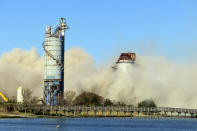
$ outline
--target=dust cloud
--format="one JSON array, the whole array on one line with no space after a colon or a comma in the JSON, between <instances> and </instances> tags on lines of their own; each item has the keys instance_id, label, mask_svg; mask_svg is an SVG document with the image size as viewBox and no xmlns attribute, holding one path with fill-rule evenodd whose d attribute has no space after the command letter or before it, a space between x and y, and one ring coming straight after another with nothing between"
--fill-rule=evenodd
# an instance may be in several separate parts
<instances>
[{"instance_id":1,"label":"dust cloud","mask_svg":"<svg viewBox=\"0 0 197 131\"><path fill-rule=\"evenodd\" d=\"M70 90L74 91L78 94L84 91L88 91L96 93L104 97L117 101L122 101L126 103L135 105L142 100L152 98L156 102L158 106L177 107L197 108L196 102L197 100L197 96L195 91L197 91L197 62L192 62L185 64L178 64L170 61L161 56L139 56L137 53L137 60L134 65L128 64L121 64L117 65L117 69L115 71L113 68L115 61L103 67L98 67L94 65L93 58L82 49L75 47L65 52L65 92ZM34 49L27 51L20 49L14 49L11 51L3 54L0 59L0 90L9 97L15 96L17 87L20 86L31 89L34 95L41 97L43 96L43 58L38 55L36 49Z\"/></svg>"},{"instance_id":2,"label":"dust cloud","mask_svg":"<svg viewBox=\"0 0 197 131\"><path fill-rule=\"evenodd\" d=\"M41 58L38 54L36 49L31 49L30 51L26 51L18 48L16 48L11 51L3 54L0 59L0 91L4 93L7 97L11 98L16 95L16 91L19 86L23 86L22 87L31 89L33 91L33 95L37 96L41 96L43 92L42 93L41 85L42 87L42 82L43 58Z\"/></svg>"}]
</instances>

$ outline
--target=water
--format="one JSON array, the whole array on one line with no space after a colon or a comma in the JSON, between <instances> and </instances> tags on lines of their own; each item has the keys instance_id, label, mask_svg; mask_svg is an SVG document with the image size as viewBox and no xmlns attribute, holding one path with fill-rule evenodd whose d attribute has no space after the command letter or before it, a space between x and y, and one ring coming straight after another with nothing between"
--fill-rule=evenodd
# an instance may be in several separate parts
<instances>
[{"instance_id":1,"label":"water","mask_svg":"<svg viewBox=\"0 0 197 131\"><path fill-rule=\"evenodd\" d=\"M15 118L11 119L0 119L0 131L132 131L184 131L197 131L197 119L146 119L138 118L140 119L120 118L24 118ZM57 125L60 125L60 128L56 128Z\"/></svg>"}]
</instances>

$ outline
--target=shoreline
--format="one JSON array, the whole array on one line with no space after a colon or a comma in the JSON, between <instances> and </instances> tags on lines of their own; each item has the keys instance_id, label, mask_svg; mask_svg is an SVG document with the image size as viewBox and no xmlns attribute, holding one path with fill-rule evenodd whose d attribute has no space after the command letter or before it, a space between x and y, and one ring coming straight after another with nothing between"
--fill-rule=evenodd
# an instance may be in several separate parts
<instances>
[{"instance_id":1,"label":"shoreline","mask_svg":"<svg viewBox=\"0 0 197 131\"><path fill-rule=\"evenodd\" d=\"M187 117L189 116L185 117L181 116L182 117L172 116L143 116L145 115L137 116L93 116L95 115L89 116L70 116L72 115L68 116L62 115L63 116L53 115L38 115L30 113L0 113L0 119L7 118L127 118L134 119L139 118L146 119L144 118L159 119L197 119L194 117Z\"/></svg>"},{"instance_id":2,"label":"shoreline","mask_svg":"<svg viewBox=\"0 0 197 131\"><path fill-rule=\"evenodd\" d=\"M122 106L122 107L113 106L105 107L101 106L96 107L96 106L91 107L85 106L54 106L32 105L25 105L27 106L16 104L1 104L0 107L0 118L92 118L90 117L105 118L109 117L112 118L156 118L154 119L161 118L183 118L188 119L193 118L197 118L197 109L186 109L178 108L158 107L157 108L147 107L143 108L135 107Z\"/></svg>"}]
</instances>

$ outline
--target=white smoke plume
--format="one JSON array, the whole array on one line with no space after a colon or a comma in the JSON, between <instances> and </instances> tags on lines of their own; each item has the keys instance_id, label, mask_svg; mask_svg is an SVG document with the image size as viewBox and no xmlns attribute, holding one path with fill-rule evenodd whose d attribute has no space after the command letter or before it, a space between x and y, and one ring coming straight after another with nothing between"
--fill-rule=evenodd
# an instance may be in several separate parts
<instances>
[{"instance_id":1,"label":"white smoke plume","mask_svg":"<svg viewBox=\"0 0 197 131\"><path fill-rule=\"evenodd\" d=\"M197 91L197 80L196 82L197 74L197 63L193 62L185 64L178 64L169 61L160 56L137 56L137 62L133 65L119 65L117 70L112 69L113 64L102 67L97 67L94 65L93 58L82 49L80 48L72 48L65 53L65 91L71 90L77 92L78 94L84 91L90 91L110 99L118 101L122 101L128 104L133 104L135 105L142 100L151 98L156 101L158 106L180 107L197 108L196 102L197 100L197 96L195 91ZM2 55L0 61L0 90L8 96L12 96L16 95L16 88L19 86L32 89L34 95L43 96L43 58L38 55L35 49L29 51L25 51L20 49L13 49L12 51Z\"/></svg>"}]
</instances>

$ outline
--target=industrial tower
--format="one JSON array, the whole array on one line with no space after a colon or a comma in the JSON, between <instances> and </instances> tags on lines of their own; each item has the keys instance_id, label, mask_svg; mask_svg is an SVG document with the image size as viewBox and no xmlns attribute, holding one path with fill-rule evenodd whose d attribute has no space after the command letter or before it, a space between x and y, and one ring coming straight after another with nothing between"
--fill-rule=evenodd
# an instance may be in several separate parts
<instances>
[{"instance_id":1,"label":"industrial tower","mask_svg":"<svg viewBox=\"0 0 197 131\"><path fill-rule=\"evenodd\" d=\"M117 69L121 71L126 73L126 71L127 73L129 69L130 71L130 66L131 68L132 64L133 66L136 60L136 55L133 51L132 53L128 52L129 53L121 53L120 57L119 58L116 63L116 65L112 67L114 70L118 70Z\"/></svg>"},{"instance_id":2,"label":"industrial tower","mask_svg":"<svg viewBox=\"0 0 197 131\"><path fill-rule=\"evenodd\" d=\"M64 44L65 30L68 29L67 25L64 18L61 18L59 23L53 31L53 26L47 26L46 29L45 36L45 40L43 44L44 54L44 101L45 105L61 105L63 100L64 94Z\"/></svg>"},{"instance_id":3,"label":"industrial tower","mask_svg":"<svg viewBox=\"0 0 197 131\"><path fill-rule=\"evenodd\" d=\"M133 51L133 53L127 52L129 53L121 53L120 57L119 58L116 63L116 64L123 63L134 63L136 60L136 55Z\"/></svg>"}]
</instances>

